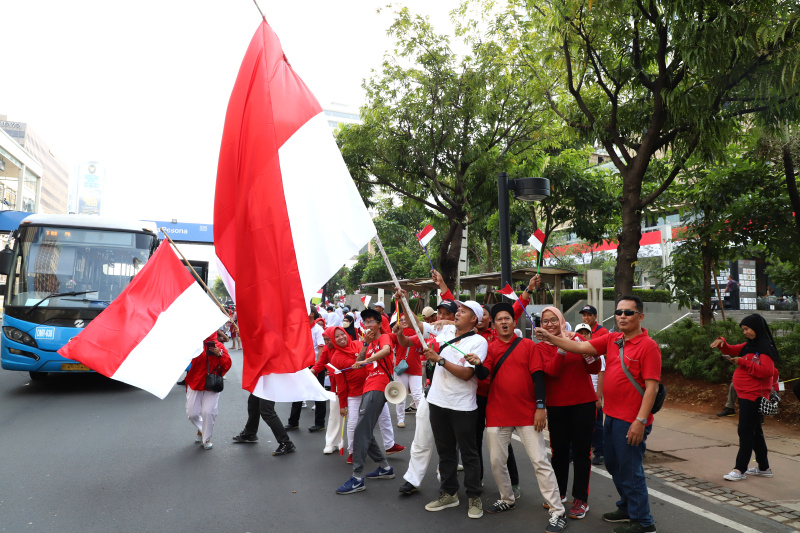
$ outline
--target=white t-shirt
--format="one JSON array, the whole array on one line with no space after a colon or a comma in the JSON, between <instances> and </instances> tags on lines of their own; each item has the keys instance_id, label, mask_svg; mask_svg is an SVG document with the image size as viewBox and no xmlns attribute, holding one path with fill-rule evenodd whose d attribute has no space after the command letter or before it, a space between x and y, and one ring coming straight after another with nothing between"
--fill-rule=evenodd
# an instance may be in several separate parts
<instances>
[{"instance_id":1,"label":"white t-shirt","mask_svg":"<svg viewBox=\"0 0 800 533\"><path fill-rule=\"evenodd\" d=\"M470 380L465 381L455 376L443 367L436 365L432 380L432 384L427 397L428 402L439 407L460 411L472 411L477 409L476 393L478 384L477 377L473 376ZM476 334L458 341L455 345L466 354L475 353L483 362L487 355L488 343L482 336ZM469 364L462 353L450 346L445 346L440 353L448 362L474 369L473 365ZM435 338L441 345L445 341L449 341L456 337L454 326L445 326L445 330Z\"/></svg>"},{"instance_id":2,"label":"white t-shirt","mask_svg":"<svg viewBox=\"0 0 800 533\"><path fill-rule=\"evenodd\" d=\"M590 374L590 376L592 380L595 391L597 391L598 381L598 374ZM606 366L605 361L605 357L601 355L600 357L601 361L601 371L605 371Z\"/></svg>"},{"instance_id":3,"label":"white t-shirt","mask_svg":"<svg viewBox=\"0 0 800 533\"><path fill-rule=\"evenodd\" d=\"M438 341L438 336L447 333L451 334L450 339L454 338L456 336L455 332L456 330L454 325L443 325L435 328L431 323L423 322L422 327L423 338L427 340L430 336L434 336Z\"/></svg>"},{"instance_id":4,"label":"white t-shirt","mask_svg":"<svg viewBox=\"0 0 800 533\"><path fill-rule=\"evenodd\" d=\"M319 324L315 323L313 327L311 328L312 342L314 349L315 357L315 361L317 360L322 346L325 344L323 337L323 329Z\"/></svg>"}]
</instances>

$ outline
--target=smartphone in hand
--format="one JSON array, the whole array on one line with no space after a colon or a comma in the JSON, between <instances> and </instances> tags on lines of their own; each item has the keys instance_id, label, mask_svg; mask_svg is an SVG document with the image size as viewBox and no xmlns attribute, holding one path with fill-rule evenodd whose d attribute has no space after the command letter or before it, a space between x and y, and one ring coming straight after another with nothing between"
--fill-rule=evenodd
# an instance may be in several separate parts
<instances>
[{"instance_id":1,"label":"smartphone in hand","mask_svg":"<svg viewBox=\"0 0 800 533\"><path fill-rule=\"evenodd\" d=\"M731 361L731 359L732 359L730 355L725 354L721 354L723 358L724 358L729 361Z\"/></svg>"}]
</instances>

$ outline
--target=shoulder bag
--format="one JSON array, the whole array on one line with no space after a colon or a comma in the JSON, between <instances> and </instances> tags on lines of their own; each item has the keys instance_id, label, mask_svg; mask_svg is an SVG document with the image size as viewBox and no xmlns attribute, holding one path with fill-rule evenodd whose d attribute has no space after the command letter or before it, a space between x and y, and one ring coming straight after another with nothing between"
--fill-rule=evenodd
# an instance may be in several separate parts
<instances>
[{"instance_id":1,"label":"shoulder bag","mask_svg":"<svg viewBox=\"0 0 800 533\"><path fill-rule=\"evenodd\" d=\"M640 395L644 397L644 390L633 377L624 361L623 349L624 347L624 338L621 338L613 342L619 347L620 358L620 362L624 372L631 383ZM657 413L662 407L667 394L666 387L660 382L659 385L655 400L651 409L651 414Z\"/></svg>"},{"instance_id":2,"label":"shoulder bag","mask_svg":"<svg viewBox=\"0 0 800 533\"><path fill-rule=\"evenodd\" d=\"M207 368L207 372L205 388L206 391L215 392L221 392L224 387L224 383L222 375L215 373L210 372L209 359L210 355L206 349Z\"/></svg>"},{"instance_id":3,"label":"shoulder bag","mask_svg":"<svg viewBox=\"0 0 800 533\"><path fill-rule=\"evenodd\" d=\"M778 413L779 403L781 400L780 396L772 389L772 382L773 376L771 375L767 378L770 383L770 391L768 397L763 397L763 385L761 385L761 395L757 400L757 409L760 414L767 416L775 415Z\"/></svg>"}]
</instances>

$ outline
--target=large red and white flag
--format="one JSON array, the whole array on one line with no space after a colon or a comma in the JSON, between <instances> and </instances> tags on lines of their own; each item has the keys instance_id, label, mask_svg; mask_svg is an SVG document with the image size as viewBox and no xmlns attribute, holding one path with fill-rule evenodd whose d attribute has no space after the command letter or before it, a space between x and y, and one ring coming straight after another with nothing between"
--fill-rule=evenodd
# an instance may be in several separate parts
<instances>
[{"instance_id":1,"label":"large red and white flag","mask_svg":"<svg viewBox=\"0 0 800 533\"><path fill-rule=\"evenodd\" d=\"M506 286L499 290L497 292L514 300L518 300L518 296L513 289L510 284L507 283Z\"/></svg>"},{"instance_id":2,"label":"large red and white flag","mask_svg":"<svg viewBox=\"0 0 800 533\"><path fill-rule=\"evenodd\" d=\"M436 235L436 231L431 225L427 225L424 229L420 231L417 235L418 240L423 247L427 246L427 245L432 239Z\"/></svg>"},{"instance_id":3,"label":"large red and white flag","mask_svg":"<svg viewBox=\"0 0 800 533\"><path fill-rule=\"evenodd\" d=\"M541 253L543 244L546 239L545 234L541 230L537 229L529 239L529 243L537 250L537 252Z\"/></svg>"},{"instance_id":4,"label":"large red and white flag","mask_svg":"<svg viewBox=\"0 0 800 533\"><path fill-rule=\"evenodd\" d=\"M65 358L76 360L103 375L143 389L163 399L174 386L192 359L202 351L204 340L229 320L195 281L168 242L164 241L145 265L116 299L76 337L57 352Z\"/></svg>"},{"instance_id":5,"label":"large red and white flag","mask_svg":"<svg viewBox=\"0 0 800 533\"><path fill-rule=\"evenodd\" d=\"M243 387L258 396L276 401L323 400L330 398L307 367L315 363L308 318L308 303L317 290L376 234L376 230L342 158L317 99L290 66L271 27L264 20L255 32L244 58L228 104L218 166L214 214L214 240L222 278L236 303L243 346ZM320 229L316 212L319 198L348 214L348 223Z\"/></svg>"}]
</instances>

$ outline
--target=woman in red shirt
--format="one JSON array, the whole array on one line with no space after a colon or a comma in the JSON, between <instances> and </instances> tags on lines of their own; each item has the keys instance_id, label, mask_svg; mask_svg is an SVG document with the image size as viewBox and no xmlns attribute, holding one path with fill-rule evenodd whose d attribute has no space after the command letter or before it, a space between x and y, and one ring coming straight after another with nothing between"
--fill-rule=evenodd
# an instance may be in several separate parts
<instances>
[{"instance_id":1,"label":"woman in red shirt","mask_svg":"<svg viewBox=\"0 0 800 533\"><path fill-rule=\"evenodd\" d=\"M358 418L358 413L363 393L363 388L368 370L363 368L347 370L342 372L330 375L335 383L336 391L339 401L340 416L344 417L350 414L347 419L348 455L348 463L352 463L353 437ZM330 363L339 370L350 368L356 360L362 346L360 342L353 341L342 327L337 326L329 329L325 333L332 336L333 344Z\"/></svg>"},{"instance_id":2,"label":"woman in red shirt","mask_svg":"<svg viewBox=\"0 0 800 533\"><path fill-rule=\"evenodd\" d=\"M557 479L562 501L566 501L569 473L570 451L572 452L574 476L572 494L574 501L567 515L575 520L584 518L589 509L588 498L591 467L591 444L595 423L597 398L590 375L599 373L601 366L600 357L588 357L564 351L547 342L540 342L536 345L544 365L548 424L552 454L551 462ZM549 334L578 341L584 340L581 336L566 330L566 322L561 312L556 307L547 307L542 311L541 325Z\"/></svg>"},{"instance_id":3,"label":"woman in red shirt","mask_svg":"<svg viewBox=\"0 0 800 533\"><path fill-rule=\"evenodd\" d=\"M204 341L204 350L192 360L190 368L185 378L187 400L186 405L187 417L197 429L196 443L202 443L204 448L208 450L212 448L211 438L216 416L218 412L218 404L220 393L205 390L206 379L207 373L226 374L231 367L231 359L225 346L217 340L217 333L216 331Z\"/></svg>"},{"instance_id":4,"label":"woman in red shirt","mask_svg":"<svg viewBox=\"0 0 800 533\"><path fill-rule=\"evenodd\" d=\"M733 376L733 386L739 398L740 407L738 433L740 446L737 455L734 469L723 477L731 482L746 479L747 475L766 477L773 477L767 457L768 452L758 409L758 398L768 398L773 386L774 376L777 372L775 364L779 363L779 356L767 323L761 315L754 314L746 317L740 323L743 334L747 339L746 344L730 345L721 336L711 344L712 348L717 347L736 367ZM757 467L747 468L753 452L755 452Z\"/></svg>"}]
</instances>

